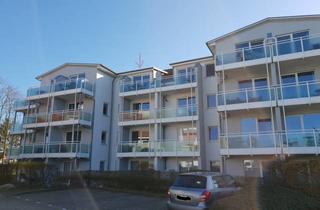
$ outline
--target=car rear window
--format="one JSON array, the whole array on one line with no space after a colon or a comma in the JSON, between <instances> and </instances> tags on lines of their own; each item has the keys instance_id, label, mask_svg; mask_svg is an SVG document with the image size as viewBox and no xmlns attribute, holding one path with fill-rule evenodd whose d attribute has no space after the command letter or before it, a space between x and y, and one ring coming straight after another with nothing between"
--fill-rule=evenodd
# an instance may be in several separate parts
<instances>
[{"instance_id":1,"label":"car rear window","mask_svg":"<svg viewBox=\"0 0 320 210\"><path fill-rule=\"evenodd\" d=\"M190 175L181 175L177 177L173 186L179 187L196 188L206 188L207 182L207 178L202 176Z\"/></svg>"}]
</instances>

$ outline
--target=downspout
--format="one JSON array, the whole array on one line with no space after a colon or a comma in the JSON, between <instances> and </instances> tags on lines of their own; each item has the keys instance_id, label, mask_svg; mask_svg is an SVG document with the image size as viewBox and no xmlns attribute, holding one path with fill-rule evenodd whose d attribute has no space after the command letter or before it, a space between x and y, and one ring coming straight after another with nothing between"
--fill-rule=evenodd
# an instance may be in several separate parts
<instances>
[{"instance_id":1,"label":"downspout","mask_svg":"<svg viewBox=\"0 0 320 210\"><path fill-rule=\"evenodd\" d=\"M107 157L108 157L107 164L107 169L110 170L111 156L111 148L112 140L111 142L112 134L113 118L114 112L113 114L114 98L114 84L117 78L117 76L115 76L112 81L111 97L110 116L109 134L109 138L108 138L109 140L107 145L108 149L107 147L108 152Z\"/></svg>"}]
</instances>

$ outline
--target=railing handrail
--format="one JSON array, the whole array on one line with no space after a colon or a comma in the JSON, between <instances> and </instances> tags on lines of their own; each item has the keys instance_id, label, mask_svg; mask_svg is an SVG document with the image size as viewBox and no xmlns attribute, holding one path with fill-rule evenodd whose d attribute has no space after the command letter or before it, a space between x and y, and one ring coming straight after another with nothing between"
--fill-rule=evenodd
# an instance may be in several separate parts
<instances>
[{"instance_id":1,"label":"railing handrail","mask_svg":"<svg viewBox=\"0 0 320 210\"><path fill-rule=\"evenodd\" d=\"M268 132L260 133L256 132L242 133L228 133L228 135L220 135L220 138L240 137L243 137L251 135L252 136L262 136L278 134L312 134L314 129L308 129L306 130L294 130L284 131L286 130L275 132Z\"/></svg>"},{"instance_id":2,"label":"railing handrail","mask_svg":"<svg viewBox=\"0 0 320 210\"><path fill-rule=\"evenodd\" d=\"M236 53L238 52L242 52L244 50L252 50L262 48L266 48L268 45L268 47L275 46L279 44L285 44L292 43L301 40L308 40L316 38L320 38L320 34L312 34L307 36L294 38L292 41L291 39L289 40L278 41L271 43L265 43L261 45L252 47L241 48L232 50L228 50L220 53L217 53L216 56L222 56L228 54ZM276 40L277 37L272 37Z\"/></svg>"},{"instance_id":3,"label":"railing handrail","mask_svg":"<svg viewBox=\"0 0 320 210\"><path fill-rule=\"evenodd\" d=\"M295 83L291 83L279 85L271 86L267 86L256 88L246 88L242 89L230 90L219 92L215 95L221 96L222 95L234 93L240 93L248 91L250 92L250 91L254 92L252 91L266 90L270 90L282 88L291 87L303 86L316 84L320 84L320 80L309 80L311 81L307 81Z\"/></svg>"},{"instance_id":4,"label":"railing handrail","mask_svg":"<svg viewBox=\"0 0 320 210\"><path fill-rule=\"evenodd\" d=\"M186 108L184 109L192 108L196 108L199 106L196 104L192 104L194 105L181 106L169 107L165 107L155 108L147 110L127 110L119 112L120 114L127 113L141 113L156 112L162 110L175 110L182 109Z\"/></svg>"}]
</instances>

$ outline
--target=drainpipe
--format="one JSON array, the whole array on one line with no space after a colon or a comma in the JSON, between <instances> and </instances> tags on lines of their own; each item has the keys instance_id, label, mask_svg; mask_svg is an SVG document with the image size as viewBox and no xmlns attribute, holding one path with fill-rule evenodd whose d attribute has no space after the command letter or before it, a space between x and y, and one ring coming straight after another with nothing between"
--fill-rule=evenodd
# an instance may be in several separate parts
<instances>
[{"instance_id":1,"label":"drainpipe","mask_svg":"<svg viewBox=\"0 0 320 210\"><path fill-rule=\"evenodd\" d=\"M114 86L116 79L117 81L117 76L115 76L112 81L111 97L110 112L110 117L109 134L109 140L107 146L107 159L108 157L107 164L107 170L110 170L111 160L111 147L112 141L111 143L112 134L113 118L114 112L113 114L114 97Z\"/></svg>"}]
</instances>

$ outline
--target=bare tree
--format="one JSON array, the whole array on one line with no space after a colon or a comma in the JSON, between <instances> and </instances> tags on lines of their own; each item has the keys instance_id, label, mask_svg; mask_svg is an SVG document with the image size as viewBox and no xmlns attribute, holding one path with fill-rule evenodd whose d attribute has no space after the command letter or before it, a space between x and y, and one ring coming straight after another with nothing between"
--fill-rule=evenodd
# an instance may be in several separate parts
<instances>
[{"instance_id":1,"label":"bare tree","mask_svg":"<svg viewBox=\"0 0 320 210\"><path fill-rule=\"evenodd\" d=\"M5 157L5 153L9 142L9 133L11 126L13 122L13 104L15 100L17 100L20 94L18 92L14 87L10 85L2 79L0 77L0 146L2 153L2 158Z\"/></svg>"}]
</instances>

